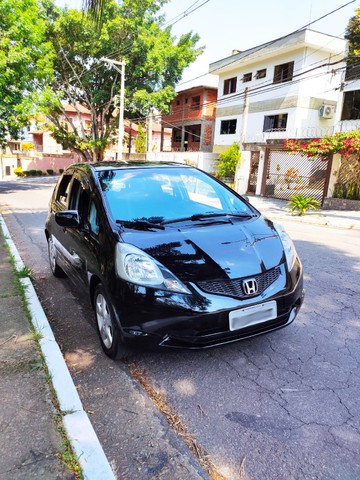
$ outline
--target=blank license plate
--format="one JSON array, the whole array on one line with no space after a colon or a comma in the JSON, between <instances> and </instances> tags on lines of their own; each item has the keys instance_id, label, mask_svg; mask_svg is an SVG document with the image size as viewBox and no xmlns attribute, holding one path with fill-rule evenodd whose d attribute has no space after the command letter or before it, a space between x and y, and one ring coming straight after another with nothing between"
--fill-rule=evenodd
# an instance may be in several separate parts
<instances>
[{"instance_id":1,"label":"blank license plate","mask_svg":"<svg viewBox=\"0 0 360 480\"><path fill-rule=\"evenodd\" d=\"M271 301L260 304L236 310L229 313L229 325L230 331L233 331L242 328L262 323L277 318L277 301Z\"/></svg>"}]
</instances>

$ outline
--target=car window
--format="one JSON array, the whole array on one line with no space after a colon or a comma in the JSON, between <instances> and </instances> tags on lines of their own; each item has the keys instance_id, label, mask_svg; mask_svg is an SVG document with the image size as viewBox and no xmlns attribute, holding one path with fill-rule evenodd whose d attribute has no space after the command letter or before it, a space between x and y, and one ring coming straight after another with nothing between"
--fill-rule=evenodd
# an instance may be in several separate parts
<instances>
[{"instance_id":1,"label":"car window","mask_svg":"<svg viewBox=\"0 0 360 480\"><path fill-rule=\"evenodd\" d=\"M206 182L201 179L187 175L182 175L182 180L187 191L189 198L193 201L207 206L216 208L221 210L221 202L219 197L216 193L214 187L210 185Z\"/></svg>"},{"instance_id":2,"label":"car window","mask_svg":"<svg viewBox=\"0 0 360 480\"><path fill-rule=\"evenodd\" d=\"M73 182L71 184L71 188L68 197L69 197L68 201L68 205L70 210L77 210L79 214L82 224L85 225L88 221L89 215L90 197L87 191L83 188L81 183L78 179L74 178Z\"/></svg>"},{"instance_id":3,"label":"car window","mask_svg":"<svg viewBox=\"0 0 360 480\"><path fill-rule=\"evenodd\" d=\"M99 179L109 209L114 220L125 221L133 221L144 220L152 222L160 222L199 214L233 212L244 212L252 214L250 207L231 191L211 177L196 169L174 167L170 168L132 169L123 169L100 172Z\"/></svg>"},{"instance_id":4,"label":"car window","mask_svg":"<svg viewBox=\"0 0 360 480\"><path fill-rule=\"evenodd\" d=\"M65 206L67 202L68 197L71 183L72 175L63 175L63 177L58 187L56 194L56 200L63 204Z\"/></svg>"},{"instance_id":5,"label":"car window","mask_svg":"<svg viewBox=\"0 0 360 480\"><path fill-rule=\"evenodd\" d=\"M88 222L91 232L95 234L96 235L98 235L99 231L99 218L97 208L94 201L90 201L90 204L88 216Z\"/></svg>"}]
</instances>

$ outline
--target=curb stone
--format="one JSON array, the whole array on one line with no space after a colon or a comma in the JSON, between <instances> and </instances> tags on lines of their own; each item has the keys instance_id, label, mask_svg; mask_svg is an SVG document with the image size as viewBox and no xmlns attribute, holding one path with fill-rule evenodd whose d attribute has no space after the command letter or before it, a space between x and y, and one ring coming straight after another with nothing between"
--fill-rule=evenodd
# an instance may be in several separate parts
<instances>
[{"instance_id":1,"label":"curb stone","mask_svg":"<svg viewBox=\"0 0 360 480\"><path fill-rule=\"evenodd\" d=\"M20 280L24 287L25 295L34 329L41 337L39 344L43 355L58 399L67 436L77 457L82 470L84 480L115 480L116 478L112 470L86 412L84 410L79 396L61 352L34 288L29 278L24 278ZM12 239L9 231L2 216L0 214L0 225L2 229L5 241L9 247L10 253L14 260L16 270L21 271L25 266Z\"/></svg>"}]
</instances>

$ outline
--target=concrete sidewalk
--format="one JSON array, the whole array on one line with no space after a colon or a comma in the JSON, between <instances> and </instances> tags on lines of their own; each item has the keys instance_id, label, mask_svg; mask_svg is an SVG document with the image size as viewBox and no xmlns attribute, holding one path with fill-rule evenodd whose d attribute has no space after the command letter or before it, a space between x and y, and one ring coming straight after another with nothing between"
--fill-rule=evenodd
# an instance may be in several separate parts
<instances>
[{"instance_id":1,"label":"concrete sidewalk","mask_svg":"<svg viewBox=\"0 0 360 480\"><path fill-rule=\"evenodd\" d=\"M292 221L300 223L305 223L330 227L349 229L360 230L360 211L321 210L318 211L310 210L303 216L292 215L286 200L282 200L257 196L248 196L250 203L256 208L265 216L271 220L281 222L281 220L288 221Z\"/></svg>"},{"instance_id":2,"label":"concrete sidewalk","mask_svg":"<svg viewBox=\"0 0 360 480\"><path fill-rule=\"evenodd\" d=\"M71 443L72 449L78 460L84 480L114 480L115 477L80 399L61 352L29 277L17 278L24 266L3 219L0 214L0 396L1 400L0 417L0 480L67 479L81 478L73 471L69 470L60 459L58 454L64 451L63 439L58 430L59 425L66 434L67 447ZM40 350L47 367L46 377L42 364ZM56 397L54 402L48 379L51 384ZM32 325L39 340L35 341L31 326ZM10 254L12 258L15 268L11 265Z\"/></svg>"},{"instance_id":3,"label":"concrete sidewalk","mask_svg":"<svg viewBox=\"0 0 360 480\"><path fill-rule=\"evenodd\" d=\"M1 446L0 465L0 480L37 479L74 479L74 475L56 455L62 450L62 439L57 429L55 417L56 411L52 403L52 398L37 349L24 308L21 294L5 242L2 232L0 231L0 386L0 442Z\"/></svg>"}]
</instances>

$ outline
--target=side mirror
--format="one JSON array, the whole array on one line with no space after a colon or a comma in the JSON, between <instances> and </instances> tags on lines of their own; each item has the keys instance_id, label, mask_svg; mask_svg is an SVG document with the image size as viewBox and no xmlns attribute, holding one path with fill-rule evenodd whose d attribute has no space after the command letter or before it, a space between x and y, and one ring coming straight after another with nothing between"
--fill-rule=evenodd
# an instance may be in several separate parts
<instances>
[{"instance_id":1,"label":"side mirror","mask_svg":"<svg viewBox=\"0 0 360 480\"><path fill-rule=\"evenodd\" d=\"M77 210L66 210L59 212L55 213L55 220L58 225L62 227L71 228L79 228L80 226L80 219L79 214Z\"/></svg>"}]
</instances>

